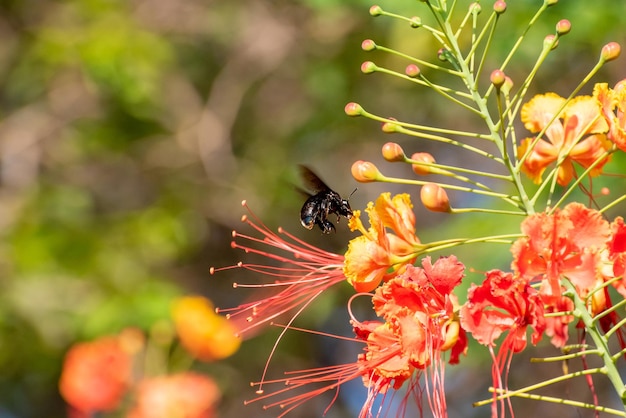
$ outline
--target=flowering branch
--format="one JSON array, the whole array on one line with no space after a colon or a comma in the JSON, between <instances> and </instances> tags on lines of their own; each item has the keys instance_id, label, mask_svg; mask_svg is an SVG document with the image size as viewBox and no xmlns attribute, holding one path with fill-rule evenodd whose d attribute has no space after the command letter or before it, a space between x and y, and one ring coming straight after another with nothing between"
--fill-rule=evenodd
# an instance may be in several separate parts
<instances>
[{"instance_id":1,"label":"flowering branch","mask_svg":"<svg viewBox=\"0 0 626 418\"><path fill-rule=\"evenodd\" d=\"M360 378L369 392L358 417L369 417L375 397L408 386L401 404L413 402L422 407L418 394L424 392L434 417L447 417L444 354L453 365L468 354L470 336L488 349L492 359L493 397L474 406L491 404L492 417L513 415L512 397L554 402L624 416L623 412L598 405L590 375L605 375L626 407L626 389L617 369L626 352L623 311L626 302L626 226L621 216L609 222L603 214L626 199L623 194L602 207L594 198L592 178L600 177L613 156L626 150L626 79L610 89L606 83L596 84L593 95L578 94L604 64L620 56L618 43L604 45L599 60L566 98L551 92L537 94L526 100L542 65L572 28L568 19L557 22L554 33L544 38L535 61L518 84L505 73L533 26L557 0L544 0L503 59L493 56L492 46L507 5L504 0L495 0L490 14L481 22L482 5L472 2L463 13L458 10L460 1L422 0L433 22L425 25L421 17L407 17L372 6L369 14L398 19L429 34L439 45L437 64L366 40L360 45L364 51L390 54L408 61L404 74L366 60L361 72L390 75L434 91L461 115L480 119L481 133L459 128L456 119L449 122L453 128L422 125L375 115L356 103L347 104L344 113L380 122L384 133L403 134L415 140L451 145L453 149L493 163L489 168L441 164L428 152L406 153L398 143L388 142L381 149L385 161L406 164L410 177L384 175L374 162L359 160L352 164L351 173L358 182L392 183L420 188L420 202L426 209L456 216L475 211L491 215L523 217L517 233L500 232L478 237L456 237L429 242L420 239L410 194L383 193L363 210L350 209L348 227L358 235L349 241L345 255L323 252L279 229L278 235L257 220L243 219L262 236L258 238L236 232L233 236L266 247L261 249L236 242L232 247L262 255L284 266L236 265L265 274L274 281L254 286L276 290L275 294L226 311L244 335L281 315L292 315L278 340L288 330L303 330L293 325L295 318L321 294L345 280L359 296L371 298L376 319L363 321L353 315L348 302L354 336L337 338L363 346L354 363L302 371L274 381L288 386L273 393L258 393L267 406L285 408L280 417L311 398L332 389L335 394L346 381ZM515 389L507 387L514 356L545 339L566 354L531 361L546 362L580 359L584 369ZM453 292L465 279L465 266L452 254L433 261L426 255L476 243L496 243L509 246L512 257L511 271L488 270L482 282L469 284L465 302ZM583 375L594 395L594 403L536 395L531 391ZM485 208L454 207L446 193L452 190L487 198ZM332 202L323 201L321 220L338 211ZM573 323L585 330L575 345L569 343ZM310 384L320 385L308 393L292 395L294 388L303 389ZM521 121L529 136L520 139L514 125ZM602 367L588 368L587 357L599 357ZM441 74L442 80L425 76L420 67ZM495 200L508 204L509 210L490 206ZM580 189L588 205L575 201ZM609 351L609 339L615 340L620 348ZM494 220L491 231L499 230L502 224ZM499 68L488 69L492 62L500 62ZM268 383L264 374L258 386ZM438 174L436 182L425 177ZM272 248L287 254L278 256ZM602 195L611 193L605 186Z\"/></svg>"}]
</instances>

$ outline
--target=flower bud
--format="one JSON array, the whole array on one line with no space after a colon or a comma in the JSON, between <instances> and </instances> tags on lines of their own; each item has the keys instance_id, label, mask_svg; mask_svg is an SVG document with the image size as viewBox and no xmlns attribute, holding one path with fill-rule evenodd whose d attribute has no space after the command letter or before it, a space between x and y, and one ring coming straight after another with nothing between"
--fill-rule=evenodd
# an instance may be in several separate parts
<instances>
[{"instance_id":1,"label":"flower bud","mask_svg":"<svg viewBox=\"0 0 626 418\"><path fill-rule=\"evenodd\" d=\"M558 0L544 0L544 4L547 4L548 6L552 6L558 3Z\"/></svg>"},{"instance_id":2,"label":"flower bud","mask_svg":"<svg viewBox=\"0 0 626 418\"><path fill-rule=\"evenodd\" d=\"M405 70L405 74L410 77L414 78L420 75L420 69L417 65L413 64L411 64L407 66Z\"/></svg>"},{"instance_id":3,"label":"flower bud","mask_svg":"<svg viewBox=\"0 0 626 418\"><path fill-rule=\"evenodd\" d=\"M375 50L377 46L376 45L374 41L370 39L365 39L367 40L362 41L361 48L365 51L371 51Z\"/></svg>"},{"instance_id":4,"label":"flower bud","mask_svg":"<svg viewBox=\"0 0 626 418\"><path fill-rule=\"evenodd\" d=\"M469 7L469 11L472 13L480 14L481 10L482 12L482 8L481 5L477 2L473 2L475 3L471 3Z\"/></svg>"},{"instance_id":5,"label":"flower bud","mask_svg":"<svg viewBox=\"0 0 626 418\"><path fill-rule=\"evenodd\" d=\"M361 70L364 74L368 74L373 73L377 68L376 66L373 62L369 61L365 61L367 62L363 62L361 66Z\"/></svg>"},{"instance_id":6,"label":"flower bud","mask_svg":"<svg viewBox=\"0 0 626 418\"><path fill-rule=\"evenodd\" d=\"M384 122L381 128L383 132L388 133L392 133L397 132L398 124L393 122ZM395 119L389 118L390 119L394 120Z\"/></svg>"},{"instance_id":7,"label":"flower bud","mask_svg":"<svg viewBox=\"0 0 626 418\"><path fill-rule=\"evenodd\" d=\"M390 162L403 162L406 158L406 157L402 148L399 144L392 142L388 142L382 146L382 154L385 159Z\"/></svg>"},{"instance_id":8,"label":"flower bud","mask_svg":"<svg viewBox=\"0 0 626 418\"><path fill-rule=\"evenodd\" d=\"M496 0L498 1L494 2L493 8L494 10L497 14L501 14L505 12L507 7L507 5L505 1L503 0Z\"/></svg>"},{"instance_id":9,"label":"flower bud","mask_svg":"<svg viewBox=\"0 0 626 418\"><path fill-rule=\"evenodd\" d=\"M420 175L426 175L432 173L431 167L428 166L431 164L435 164L436 162L433 156L429 153L423 152L418 152L420 153L415 153L411 156L411 160L423 164L412 164L412 169L415 174Z\"/></svg>"},{"instance_id":10,"label":"flower bud","mask_svg":"<svg viewBox=\"0 0 626 418\"><path fill-rule=\"evenodd\" d=\"M552 34L545 36L543 43L545 49L549 47L552 50L556 49L558 45L558 40L556 40L556 36Z\"/></svg>"},{"instance_id":11,"label":"flower bud","mask_svg":"<svg viewBox=\"0 0 626 418\"><path fill-rule=\"evenodd\" d=\"M380 16L383 12L382 8L381 7L377 5L374 5L370 7L369 12L371 16Z\"/></svg>"},{"instance_id":12,"label":"flower bud","mask_svg":"<svg viewBox=\"0 0 626 418\"><path fill-rule=\"evenodd\" d=\"M422 22L420 17L416 16L415 16L410 19L410 26L413 28L418 28L422 26Z\"/></svg>"},{"instance_id":13,"label":"flower bud","mask_svg":"<svg viewBox=\"0 0 626 418\"><path fill-rule=\"evenodd\" d=\"M351 171L354 178L359 182L365 183L377 181L381 176L381 174L378 169L373 163L361 160L359 160L352 164Z\"/></svg>"},{"instance_id":14,"label":"flower bud","mask_svg":"<svg viewBox=\"0 0 626 418\"><path fill-rule=\"evenodd\" d=\"M513 87L515 85L514 84L511 78L507 76L505 77L505 81L502 87L501 86L501 91L506 95L508 95Z\"/></svg>"},{"instance_id":15,"label":"flower bud","mask_svg":"<svg viewBox=\"0 0 626 418\"><path fill-rule=\"evenodd\" d=\"M564 35L570 32L571 28L571 23L568 19L563 19L558 22L556 26L556 31L558 35Z\"/></svg>"},{"instance_id":16,"label":"flower bud","mask_svg":"<svg viewBox=\"0 0 626 418\"><path fill-rule=\"evenodd\" d=\"M422 186L420 194L420 198L424 207L432 211L437 212L450 212L451 208L450 209L449 199L444 189L438 185L434 183L429 183Z\"/></svg>"},{"instance_id":17,"label":"flower bud","mask_svg":"<svg viewBox=\"0 0 626 418\"><path fill-rule=\"evenodd\" d=\"M619 57L621 51L621 47L619 43L615 42L611 42L603 46L601 54L601 59L606 62L613 60Z\"/></svg>"},{"instance_id":18,"label":"flower bud","mask_svg":"<svg viewBox=\"0 0 626 418\"><path fill-rule=\"evenodd\" d=\"M445 48L440 48L437 53L438 59L443 62L446 62L447 60L447 56L446 52L447 52Z\"/></svg>"},{"instance_id":19,"label":"flower bud","mask_svg":"<svg viewBox=\"0 0 626 418\"><path fill-rule=\"evenodd\" d=\"M492 71L490 78L491 83L498 89L503 85L506 80L506 76L504 72L499 69L495 69L497 70Z\"/></svg>"},{"instance_id":20,"label":"flower bud","mask_svg":"<svg viewBox=\"0 0 626 418\"><path fill-rule=\"evenodd\" d=\"M354 102L351 102L346 105L344 109L345 113L349 116L358 116L362 115L363 109L360 105Z\"/></svg>"}]
</instances>

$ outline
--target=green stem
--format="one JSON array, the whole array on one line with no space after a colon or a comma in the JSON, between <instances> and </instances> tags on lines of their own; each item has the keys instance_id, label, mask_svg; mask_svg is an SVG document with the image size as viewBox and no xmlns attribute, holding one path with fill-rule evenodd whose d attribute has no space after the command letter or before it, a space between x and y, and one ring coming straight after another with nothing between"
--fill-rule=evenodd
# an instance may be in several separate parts
<instances>
[{"instance_id":1,"label":"green stem","mask_svg":"<svg viewBox=\"0 0 626 418\"><path fill-rule=\"evenodd\" d=\"M534 363L553 362L569 360L585 356L592 355L596 355L600 356L600 351L595 349L590 350L586 350L563 355L544 358L531 358L529 362Z\"/></svg>"},{"instance_id":2,"label":"green stem","mask_svg":"<svg viewBox=\"0 0 626 418\"><path fill-rule=\"evenodd\" d=\"M375 181L381 182L422 186L426 184L434 183L445 189L455 190L499 198L513 204L517 207L519 207L516 202L519 200L518 196L508 195L503 193L493 192L467 187L434 182L430 181L414 180L400 178L388 177L381 174Z\"/></svg>"},{"instance_id":3,"label":"green stem","mask_svg":"<svg viewBox=\"0 0 626 418\"><path fill-rule=\"evenodd\" d=\"M496 396L496 400L500 400L526 393L534 390L543 388L553 384L568 380L576 377L595 374L598 373L604 373L604 368L596 368L592 369L588 369L566 374L531 385L515 390L500 391L504 393ZM480 401L473 404L475 406L480 406L492 403L495 399L491 398L491 399Z\"/></svg>"},{"instance_id":4,"label":"green stem","mask_svg":"<svg viewBox=\"0 0 626 418\"><path fill-rule=\"evenodd\" d=\"M582 408L593 410L599 412L603 412L614 415L623 417L626 416L626 413L623 411L601 406L583 402L565 399L542 395L522 393L518 394L515 394L516 397L529 399L534 400L538 400L555 403Z\"/></svg>"},{"instance_id":5,"label":"green stem","mask_svg":"<svg viewBox=\"0 0 626 418\"><path fill-rule=\"evenodd\" d=\"M598 328L597 324L587 309L585 302L579 297L573 284L565 278L562 283L566 290L565 295L573 301L575 309L575 316L585 324L585 332L591 337L600 353L604 363L602 370L607 376L613 385L617 395L621 399L622 404L626 406L626 392L625 387L618 370L609 350L607 339L603 336Z\"/></svg>"},{"instance_id":6,"label":"green stem","mask_svg":"<svg viewBox=\"0 0 626 418\"><path fill-rule=\"evenodd\" d=\"M401 57L409 61L417 63L421 66L427 67L436 70L448 73L448 74L453 75L459 76L460 75L457 71L431 63L431 62L419 59L410 55L402 53L393 49L388 48L377 44L375 49L382 51Z\"/></svg>"},{"instance_id":7,"label":"green stem","mask_svg":"<svg viewBox=\"0 0 626 418\"><path fill-rule=\"evenodd\" d=\"M414 165L422 166L434 169L431 174L440 174L448 176L456 177L453 172L458 172L468 174L476 175L493 179L511 182L512 180L511 176L503 175L475 170L454 166L445 165L433 163L429 163L413 160L409 158L405 158L404 162ZM481 185L480 187L489 188Z\"/></svg>"},{"instance_id":8,"label":"green stem","mask_svg":"<svg viewBox=\"0 0 626 418\"><path fill-rule=\"evenodd\" d=\"M362 108L360 115L370 119L384 123L391 123L397 126L408 129L412 129L430 132L440 133L452 136L460 136L469 138L473 138L485 140L491 140L490 136L473 132L452 130L451 129L439 128L426 125L420 125L403 122L393 119L381 117L366 111L366 110ZM471 151L482 151L483 155L493 159L495 157L493 154L487 153L479 149L475 148ZM444 138L448 143L457 142L447 139L449 138ZM455 145L465 145L461 143L455 143ZM474 147L468 147L469 149Z\"/></svg>"}]
</instances>

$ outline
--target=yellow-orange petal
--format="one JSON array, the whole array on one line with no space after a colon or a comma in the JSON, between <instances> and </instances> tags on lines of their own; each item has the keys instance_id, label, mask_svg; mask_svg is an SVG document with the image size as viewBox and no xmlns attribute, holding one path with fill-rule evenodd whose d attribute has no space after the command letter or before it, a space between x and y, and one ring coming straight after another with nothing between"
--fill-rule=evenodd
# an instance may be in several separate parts
<instances>
[{"instance_id":1,"label":"yellow-orange petal","mask_svg":"<svg viewBox=\"0 0 626 418\"><path fill-rule=\"evenodd\" d=\"M384 226L392 229L399 237L412 244L419 244L420 242L415 233L415 225L416 219L413 210L413 205L410 199L410 195L406 193L394 195L392 199L390 192L382 193L377 199L374 206L377 214Z\"/></svg>"},{"instance_id":2,"label":"yellow-orange petal","mask_svg":"<svg viewBox=\"0 0 626 418\"><path fill-rule=\"evenodd\" d=\"M357 292L368 292L376 288L382 280L390 265L389 253L375 242L370 240L365 236L360 236L353 239L349 242L348 249L345 255L345 260L343 270L347 281L354 287Z\"/></svg>"},{"instance_id":3,"label":"yellow-orange petal","mask_svg":"<svg viewBox=\"0 0 626 418\"><path fill-rule=\"evenodd\" d=\"M536 138L527 138L523 140L518 148L517 157L520 160L527 152L529 147L534 143L536 144L524 161L522 167L522 171L536 184L541 184L543 173L549 164L557 160L559 151L555 146L548 142L542 140L536 141Z\"/></svg>"},{"instance_id":4,"label":"yellow-orange petal","mask_svg":"<svg viewBox=\"0 0 626 418\"><path fill-rule=\"evenodd\" d=\"M241 341L233 324L225 318L215 313L213 306L209 300L200 296L180 298L173 303L172 310L172 316L176 330L183 346L197 359L205 361L211 361L225 358L236 352L240 345Z\"/></svg>"},{"instance_id":5,"label":"yellow-orange petal","mask_svg":"<svg viewBox=\"0 0 626 418\"><path fill-rule=\"evenodd\" d=\"M579 137L579 132L583 132L587 134L592 133L604 133L608 131L608 125L606 121L602 116L602 109L598 101L593 96L579 96L572 99L565 108L563 114L566 119L576 115L577 119L577 132L572 136Z\"/></svg>"},{"instance_id":6,"label":"yellow-orange petal","mask_svg":"<svg viewBox=\"0 0 626 418\"><path fill-rule=\"evenodd\" d=\"M542 94L534 96L531 100L523 105L520 115L526 129L527 129L533 133L537 133L543 130L553 118L564 103L565 99L556 94L557 93L551 93ZM558 123L558 119L554 122Z\"/></svg>"}]
</instances>

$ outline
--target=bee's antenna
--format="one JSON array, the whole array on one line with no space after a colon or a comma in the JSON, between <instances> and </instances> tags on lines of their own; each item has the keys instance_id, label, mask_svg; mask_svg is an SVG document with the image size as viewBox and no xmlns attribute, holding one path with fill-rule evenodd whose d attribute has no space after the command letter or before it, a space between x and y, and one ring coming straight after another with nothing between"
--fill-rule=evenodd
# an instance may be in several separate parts
<instances>
[{"instance_id":1,"label":"bee's antenna","mask_svg":"<svg viewBox=\"0 0 626 418\"><path fill-rule=\"evenodd\" d=\"M358 188L357 186L349 196L347 200L349 200L354 193L358 190Z\"/></svg>"}]
</instances>

